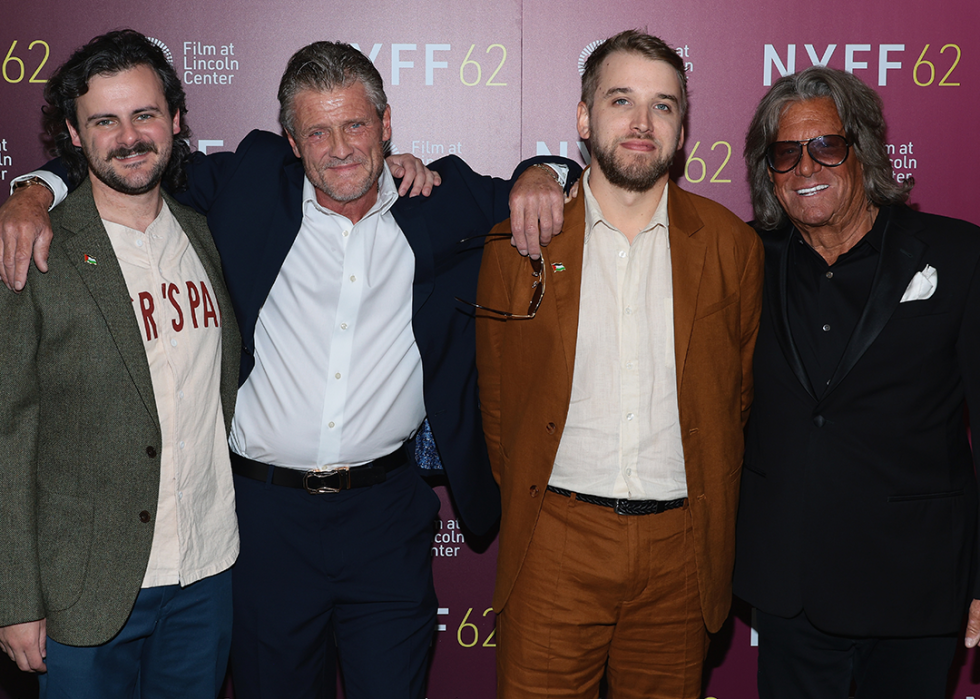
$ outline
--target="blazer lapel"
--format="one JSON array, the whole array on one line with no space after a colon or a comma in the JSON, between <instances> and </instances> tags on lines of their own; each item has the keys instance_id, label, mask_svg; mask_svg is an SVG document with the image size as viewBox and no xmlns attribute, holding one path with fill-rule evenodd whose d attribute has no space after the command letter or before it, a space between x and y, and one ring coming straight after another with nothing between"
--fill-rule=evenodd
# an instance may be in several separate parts
<instances>
[{"instance_id":1,"label":"blazer lapel","mask_svg":"<svg viewBox=\"0 0 980 699\"><path fill-rule=\"evenodd\" d=\"M772 323L778 343L793 373L810 396L817 399L799 353L792 338L789 321L787 297L789 245L792 238L793 227L789 227L787 234L782 231L759 233L764 243L766 257L765 268L765 292L768 296Z\"/></svg>"},{"instance_id":2,"label":"blazer lapel","mask_svg":"<svg viewBox=\"0 0 980 699\"><path fill-rule=\"evenodd\" d=\"M104 317L111 337L149 413L154 420L158 420L148 363L140 329L137 322L128 288L108 237L92 198L90 182L86 179L75 194L62 205L69 207L60 231L56 232L55 239L63 248Z\"/></svg>"},{"instance_id":3,"label":"blazer lapel","mask_svg":"<svg viewBox=\"0 0 980 699\"><path fill-rule=\"evenodd\" d=\"M850 371L880 333L898 306L905 290L918 269L928 246L914 236L902 226L900 209L882 208L878 215L890 216L886 222L878 264L868 301L845 349L842 358L835 371L825 395L829 395Z\"/></svg>"},{"instance_id":4,"label":"blazer lapel","mask_svg":"<svg viewBox=\"0 0 980 699\"><path fill-rule=\"evenodd\" d=\"M675 366L679 394L689 345L694 322L706 248L698 233L703 227L703 223L695 208L691 205L687 194L672 182L667 186L670 254L672 278L674 326Z\"/></svg>"},{"instance_id":5,"label":"blazer lapel","mask_svg":"<svg viewBox=\"0 0 980 699\"><path fill-rule=\"evenodd\" d=\"M413 317L415 316L434 290L434 254L425 217L421 215L417 207L411 199L399 198L391 208L392 214L412 249L415 259L415 268L413 284Z\"/></svg>"},{"instance_id":6,"label":"blazer lapel","mask_svg":"<svg viewBox=\"0 0 980 699\"><path fill-rule=\"evenodd\" d=\"M568 397L570 396L574 367L580 306L580 299L584 253L584 238L586 222L584 193L580 190L578 196L565 206L563 230L544 251L546 283L543 305L549 303L549 296L555 305L555 312L566 366ZM559 272L554 268L560 264L565 270Z\"/></svg>"}]
</instances>

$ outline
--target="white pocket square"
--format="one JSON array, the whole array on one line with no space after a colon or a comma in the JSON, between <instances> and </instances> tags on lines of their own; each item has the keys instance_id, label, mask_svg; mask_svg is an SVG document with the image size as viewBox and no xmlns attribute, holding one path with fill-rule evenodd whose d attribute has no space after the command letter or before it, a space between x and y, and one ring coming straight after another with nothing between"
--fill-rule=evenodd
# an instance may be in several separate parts
<instances>
[{"instance_id":1,"label":"white pocket square","mask_svg":"<svg viewBox=\"0 0 980 699\"><path fill-rule=\"evenodd\" d=\"M916 273L909 284L901 300L901 303L923 300L930 298L935 293L938 283L938 274L935 268L927 264L924 269Z\"/></svg>"}]
</instances>

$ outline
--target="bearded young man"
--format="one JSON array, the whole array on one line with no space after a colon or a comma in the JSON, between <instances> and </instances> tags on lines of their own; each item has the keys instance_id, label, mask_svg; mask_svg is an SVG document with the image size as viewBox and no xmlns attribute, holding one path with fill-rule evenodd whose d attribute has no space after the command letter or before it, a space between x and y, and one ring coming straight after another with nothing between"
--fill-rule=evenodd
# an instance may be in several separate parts
<instances>
[{"instance_id":1,"label":"bearded young man","mask_svg":"<svg viewBox=\"0 0 980 699\"><path fill-rule=\"evenodd\" d=\"M679 56L660 39L630 30L606 41L589 57L583 77L577 127L594 155L577 197L566 206L564 232L546 249L543 264L521 257L500 239L488 244L479 282L478 361L481 404L493 472L500 485L503 509L494 608L498 614L498 692L500 697L595 697L604 671L613 697L698 698L708 632L717 631L729 613L736 505L743 450L742 431L752 398L751 361L761 306L762 247L755 233L724 207L668 183L668 171L685 135L686 80ZM552 361L513 364L512 358L543 356ZM494 231L508 233L506 222Z\"/></svg>"}]
</instances>

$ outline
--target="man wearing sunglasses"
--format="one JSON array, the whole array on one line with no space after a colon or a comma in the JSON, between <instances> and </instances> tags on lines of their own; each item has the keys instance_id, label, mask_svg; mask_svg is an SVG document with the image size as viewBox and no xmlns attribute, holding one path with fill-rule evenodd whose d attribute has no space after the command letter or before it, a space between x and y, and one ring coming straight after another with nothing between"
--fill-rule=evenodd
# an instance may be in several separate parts
<instances>
[{"instance_id":1,"label":"man wearing sunglasses","mask_svg":"<svg viewBox=\"0 0 980 699\"><path fill-rule=\"evenodd\" d=\"M501 486L502 514L494 607L498 614L498 697L595 697L603 674L608 677L610 697L699 698L707 633L717 631L728 615L743 428L752 396L751 361L761 307L762 247L752 230L719 204L685 192L668 179L669 167L683 142L687 84L682 61L664 41L632 30L605 41L587 60L578 112L578 132L589 144L593 159L577 197L566 206L564 232L543 252L543 265L517 255L507 243L509 223L495 229L504 238L488 242L477 295L478 368L484 424L494 474ZM549 357L548 361L513 362L514 358Z\"/></svg>"},{"instance_id":2,"label":"man wearing sunglasses","mask_svg":"<svg viewBox=\"0 0 980 699\"><path fill-rule=\"evenodd\" d=\"M859 697L942 699L959 629L976 591L977 486L964 417L964 401L970 402L973 435L980 432L980 229L966 222L917 212L905 205L912 184L895 182L887 155L880 98L854 75L817 66L779 80L760 103L746 137L745 151L757 224L766 249L766 288L754 368L755 400L748 426L737 536L734 592L756 606L759 637L759 690L761 699L847 699L853 679ZM972 603L966 643L977 644L979 602Z\"/></svg>"}]
</instances>

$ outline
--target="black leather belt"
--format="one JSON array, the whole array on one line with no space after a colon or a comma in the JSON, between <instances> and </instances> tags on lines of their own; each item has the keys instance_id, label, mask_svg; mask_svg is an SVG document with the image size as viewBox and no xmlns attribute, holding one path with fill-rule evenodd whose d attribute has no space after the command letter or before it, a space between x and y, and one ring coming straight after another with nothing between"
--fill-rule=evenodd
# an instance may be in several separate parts
<instances>
[{"instance_id":1,"label":"black leather belt","mask_svg":"<svg viewBox=\"0 0 980 699\"><path fill-rule=\"evenodd\" d=\"M268 483L270 468L272 472L271 483L278 486L304 489L311 494L334 493L350 489L370 486L382 483L386 480L387 473L406 463L407 459L404 448L400 448L367 464L352 467L340 466L320 471L304 471L276 466L252 460L231 452L231 461L233 473L248 478Z\"/></svg>"},{"instance_id":2,"label":"black leather belt","mask_svg":"<svg viewBox=\"0 0 980 699\"><path fill-rule=\"evenodd\" d=\"M619 515L642 515L657 514L683 506L687 498L683 498L667 501L617 499L578 493L574 493L576 500L613 509ZM573 495L572 491L548 485L547 490L562 496L569 497Z\"/></svg>"}]
</instances>

